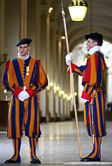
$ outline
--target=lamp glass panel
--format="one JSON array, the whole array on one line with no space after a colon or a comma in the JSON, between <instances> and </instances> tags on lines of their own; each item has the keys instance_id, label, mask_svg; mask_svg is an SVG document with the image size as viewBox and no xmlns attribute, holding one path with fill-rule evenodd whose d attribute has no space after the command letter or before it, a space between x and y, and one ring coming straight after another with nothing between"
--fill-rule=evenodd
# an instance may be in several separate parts
<instances>
[{"instance_id":1,"label":"lamp glass panel","mask_svg":"<svg viewBox=\"0 0 112 166\"><path fill-rule=\"evenodd\" d=\"M68 7L69 11L72 21L83 21L83 20L85 17L87 11L87 7L85 6L70 6Z\"/></svg>"}]
</instances>

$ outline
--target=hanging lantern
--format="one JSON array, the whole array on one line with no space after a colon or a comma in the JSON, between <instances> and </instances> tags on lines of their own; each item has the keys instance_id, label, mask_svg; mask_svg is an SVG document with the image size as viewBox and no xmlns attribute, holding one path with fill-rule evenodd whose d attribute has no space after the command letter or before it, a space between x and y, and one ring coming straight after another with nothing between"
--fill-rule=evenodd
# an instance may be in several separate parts
<instances>
[{"instance_id":1,"label":"hanging lantern","mask_svg":"<svg viewBox=\"0 0 112 166\"><path fill-rule=\"evenodd\" d=\"M83 21L86 15L87 9L87 3L82 0L74 0L74 2L73 0L71 4L69 4L68 8L72 21Z\"/></svg>"}]
</instances>

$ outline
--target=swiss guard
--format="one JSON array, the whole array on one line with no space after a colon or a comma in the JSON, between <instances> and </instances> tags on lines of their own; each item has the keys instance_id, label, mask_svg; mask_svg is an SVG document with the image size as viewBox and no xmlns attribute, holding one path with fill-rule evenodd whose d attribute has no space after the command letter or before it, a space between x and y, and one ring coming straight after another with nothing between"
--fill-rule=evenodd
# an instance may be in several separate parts
<instances>
[{"instance_id":1,"label":"swiss guard","mask_svg":"<svg viewBox=\"0 0 112 166\"><path fill-rule=\"evenodd\" d=\"M81 161L86 161L84 162L93 161L101 161L101 145L102 137L106 135L106 130L105 111L105 90L102 84L103 76L103 74L106 68L106 64L105 62L103 53L100 51L103 41L103 35L96 32L95 33L91 33L84 36L87 41L86 45L89 55L90 55L87 61L86 65L78 67L76 64L72 63L71 62L72 72L78 75L82 76L82 80L83 90L81 98L83 103L84 103L84 118L85 126L87 130L89 136L93 137L93 149L91 153L87 156L86 157L81 159ZM72 61L72 56L71 54L67 54L65 58L66 58L66 64L69 65L69 61ZM68 68L68 73L70 73L70 68Z\"/></svg>"},{"instance_id":2,"label":"swiss guard","mask_svg":"<svg viewBox=\"0 0 112 166\"><path fill-rule=\"evenodd\" d=\"M2 87L8 91L11 91L12 93L10 105L8 115L7 136L11 139L13 140L13 144L14 152L13 156L9 159L4 162L7 163L20 163L21 161L20 153L21 143L21 139L24 131L29 140L30 152L30 163L34 163L39 164L42 162L37 158L36 154L36 150L37 140L40 137L41 133L39 125L39 107L37 97L37 93L45 89L48 84L47 76L46 75L44 69L40 60L37 60L29 55L31 39L25 38L20 40L17 44L18 55L15 59L7 61L5 70L3 75L2 82Z\"/></svg>"}]
</instances>

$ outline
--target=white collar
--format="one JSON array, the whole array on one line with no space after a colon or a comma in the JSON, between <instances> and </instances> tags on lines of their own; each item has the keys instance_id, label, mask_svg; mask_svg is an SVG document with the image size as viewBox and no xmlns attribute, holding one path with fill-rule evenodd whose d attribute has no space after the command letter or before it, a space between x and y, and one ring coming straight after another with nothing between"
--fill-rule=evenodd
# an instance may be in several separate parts
<instances>
[{"instance_id":1,"label":"white collar","mask_svg":"<svg viewBox=\"0 0 112 166\"><path fill-rule=\"evenodd\" d=\"M25 60L29 58L29 54L24 57L22 57L22 56L18 54L18 57L23 60Z\"/></svg>"},{"instance_id":2,"label":"white collar","mask_svg":"<svg viewBox=\"0 0 112 166\"><path fill-rule=\"evenodd\" d=\"M95 46L89 50L88 53L91 55L95 52L100 50L101 46Z\"/></svg>"}]
</instances>

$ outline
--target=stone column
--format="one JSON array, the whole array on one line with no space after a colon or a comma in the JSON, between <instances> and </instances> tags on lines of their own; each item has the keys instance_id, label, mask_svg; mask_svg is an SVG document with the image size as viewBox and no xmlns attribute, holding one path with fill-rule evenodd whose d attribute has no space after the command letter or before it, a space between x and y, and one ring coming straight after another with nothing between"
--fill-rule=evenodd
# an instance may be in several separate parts
<instances>
[{"instance_id":1,"label":"stone column","mask_svg":"<svg viewBox=\"0 0 112 166\"><path fill-rule=\"evenodd\" d=\"M40 48L41 39L40 28L41 26L40 25L41 21L40 23L41 9L40 0L36 0L36 32L35 36L36 34L35 47L35 51L36 53L35 58L40 59L41 57L41 51L40 53L41 49L40 51L41 46Z\"/></svg>"},{"instance_id":2,"label":"stone column","mask_svg":"<svg viewBox=\"0 0 112 166\"><path fill-rule=\"evenodd\" d=\"M64 64L64 50L66 45L65 44L64 40L61 39L62 46L61 57L61 73L60 71L61 77L60 75L61 79L61 87L64 92L64 95L62 97L62 106L63 104L62 108L61 113L62 111L62 116L64 119L65 115L65 111L64 107L65 103L65 96L64 98L65 92L65 86L66 82L65 77Z\"/></svg>"},{"instance_id":3,"label":"stone column","mask_svg":"<svg viewBox=\"0 0 112 166\"><path fill-rule=\"evenodd\" d=\"M5 6L5 1L4 0L0 0L0 61L1 63L4 59L3 54L4 56L5 51L4 44L4 25L5 11L4 12ZM3 72L5 66L2 62L0 65L0 80L2 78ZM5 97L4 93L3 92L1 81L0 82L0 92L1 96L0 94L0 99L2 99L2 101Z\"/></svg>"},{"instance_id":4,"label":"stone column","mask_svg":"<svg viewBox=\"0 0 112 166\"><path fill-rule=\"evenodd\" d=\"M63 47L62 58L63 70L62 68L63 82L63 88L65 93L64 98L64 106L63 113L64 117L68 117L68 112L70 112L70 110L68 110L68 104L67 97L69 97L65 95L69 95L70 91L70 87L69 82L70 84L70 79L67 79L71 76L68 74L67 75L67 70L68 66L67 66L65 61L65 57L67 53L66 48L66 40L62 40Z\"/></svg>"},{"instance_id":5,"label":"stone column","mask_svg":"<svg viewBox=\"0 0 112 166\"><path fill-rule=\"evenodd\" d=\"M16 0L5 1L7 0L0 0L0 53L1 55L5 54L3 53L8 54L7 59L8 60L10 60L16 57L17 54L16 45L17 42L19 37L18 38L19 30L19 9L20 1L18 0L14 1ZM5 67L5 63L1 65L0 73L1 72L0 78L1 78ZM3 89L1 93L0 91L0 94L3 94ZM1 95L3 99L5 98L3 97L5 96ZM0 87L1 89L1 84ZM9 93L8 94L10 97ZM1 60L3 60L2 58Z\"/></svg>"},{"instance_id":6,"label":"stone column","mask_svg":"<svg viewBox=\"0 0 112 166\"><path fill-rule=\"evenodd\" d=\"M56 104L56 85L57 87L56 81L57 67L58 63L57 58L58 60L56 50L56 23L53 21L51 21L50 24L50 71L49 69L50 73L50 81L54 82L53 83L53 87L50 90L50 95L49 93L50 100L49 104L50 104L49 106L51 114L51 115L53 118L53 120L56 120L57 119Z\"/></svg>"},{"instance_id":7,"label":"stone column","mask_svg":"<svg viewBox=\"0 0 112 166\"><path fill-rule=\"evenodd\" d=\"M59 84L60 90L62 90L61 83L61 52L62 48L61 37L59 37L58 42L58 61L59 67L58 68L59 72L58 70ZM60 93L59 95L59 114L61 117L62 113L61 109L62 111L62 103L61 105L62 101L62 97Z\"/></svg>"},{"instance_id":8,"label":"stone column","mask_svg":"<svg viewBox=\"0 0 112 166\"><path fill-rule=\"evenodd\" d=\"M112 59L110 58L109 57L109 62L107 74L107 103L112 102Z\"/></svg>"},{"instance_id":9,"label":"stone column","mask_svg":"<svg viewBox=\"0 0 112 166\"><path fill-rule=\"evenodd\" d=\"M56 57L55 55L54 60L55 67L54 65L55 79L54 77L55 82L54 89L55 87L54 91L55 97L55 106L54 104L55 109L54 107L57 117L57 119L60 119L60 102L59 91L60 87L59 80L59 34L58 36L55 32L55 53Z\"/></svg>"},{"instance_id":10,"label":"stone column","mask_svg":"<svg viewBox=\"0 0 112 166\"><path fill-rule=\"evenodd\" d=\"M24 38L27 37L27 0L21 0L21 17L20 21L21 19L20 26L20 38Z\"/></svg>"},{"instance_id":11,"label":"stone column","mask_svg":"<svg viewBox=\"0 0 112 166\"><path fill-rule=\"evenodd\" d=\"M44 67L45 71L47 75L48 81L49 83L49 16L47 10L48 12L48 9L46 5L41 5L41 54L40 58ZM40 94L40 108L42 116L46 121L50 121L50 117L49 104L49 85L46 90L42 91Z\"/></svg>"}]
</instances>

